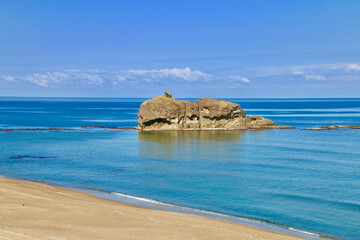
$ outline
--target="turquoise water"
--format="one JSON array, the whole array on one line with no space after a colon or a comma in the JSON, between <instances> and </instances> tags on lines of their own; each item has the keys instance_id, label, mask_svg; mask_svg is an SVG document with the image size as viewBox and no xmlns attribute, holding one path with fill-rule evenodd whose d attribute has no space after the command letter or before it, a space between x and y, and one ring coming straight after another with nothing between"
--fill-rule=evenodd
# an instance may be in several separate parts
<instances>
[{"instance_id":1,"label":"turquoise water","mask_svg":"<svg viewBox=\"0 0 360 240\"><path fill-rule=\"evenodd\" d=\"M301 230L344 239L360 239L360 129L342 129L327 131L302 131L303 128L340 124L360 124L360 99L230 99L239 104L250 115L258 114L273 120L278 124L294 126L294 130L233 131L139 132L135 130L113 130L95 129L84 132L31 132L0 132L0 174L10 177L41 181L64 186L85 188L119 193L151 199L166 203L269 222ZM23 98L0 98L0 129L14 129L58 127L77 128L84 126L137 126L137 110L144 99L45 99ZM12 156L25 156L14 160Z\"/></svg>"}]
</instances>

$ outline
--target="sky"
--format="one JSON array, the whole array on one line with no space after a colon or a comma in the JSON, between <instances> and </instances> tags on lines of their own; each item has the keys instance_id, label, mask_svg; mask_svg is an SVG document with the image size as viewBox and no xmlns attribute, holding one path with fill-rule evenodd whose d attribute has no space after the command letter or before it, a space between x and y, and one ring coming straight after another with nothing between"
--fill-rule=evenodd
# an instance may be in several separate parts
<instances>
[{"instance_id":1,"label":"sky","mask_svg":"<svg viewBox=\"0 0 360 240\"><path fill-rule=\"evenodd\" d=\"M152 97L162 94L167 87L175 98L213 97L218 98L327 98L360 97L360 1L356 0L228 0L224 1L216 0L127 0L108 1L96 0L0 0L0 96L41 97Z\"/></svg>"}]
</instances>

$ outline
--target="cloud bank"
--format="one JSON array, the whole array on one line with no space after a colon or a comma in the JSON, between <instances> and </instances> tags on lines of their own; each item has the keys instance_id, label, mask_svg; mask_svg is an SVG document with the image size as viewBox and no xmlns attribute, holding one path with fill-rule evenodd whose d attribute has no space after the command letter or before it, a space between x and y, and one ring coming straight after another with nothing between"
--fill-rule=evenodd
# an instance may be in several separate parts
<instances>
[{"instance_id":1,"label":"cloud bank","mask_svg":"<svg viewBox=\"0 0 360 240\"><path fill-rule=\"evenodd\" d=\"M333 64L316 64L306 65L284 66L278 66L262 67L243 69L238 71L238 75L244 75L248 76L252 79L267 79L286 80L299 81L303 80L312 81L354 81L360 78L360 64L356 63L335 63Z\"/></svg>"},{"instance_id":2,"label":"cloud bank","mask_svg":"<svg viewBox=\"0 0 360 240\"><path fill-rule=\"evenodd\" d=\"M333 64L321 64L286 66L274 66L268 67L246 68L239 67L226 72L219 72L210 74L199 70L193 70L189 67L181 68L145 69L132 69L113 71L91 70L80 70L72 69L63 71L41 72L31 73L20 75L0 74L0 83L4 87L29 87L34 86L44 88L71 88L75 87L79 89L102 87L109 88L127 86L147 87L152 85L167 86L187 86L210 87L215 88L222 87L229 88L254 87L275 82L279 84L294 84L309 84L314 81L318 85L322 85L336 81L360 81L360 64L356 63L337 63Z\"/></svg>"},{"instance_id":3,"label":"cloud bank","mask_svg":"<svg viewBox=\"0 0 360 240\"><path fill-rule=\"evenodd\" d=\"M170 81L181 82L188 82L205 81L211 78L212 76L197 70L192 70L188 67L181 69L181 68L144 70L134 69L110 72L95 70L69 70L58 72L35 73L19 76L4 76L0 77L5 81L10 82L27 82L42 87L50 87L54 86L78 84L83 85L108 85L131 84L135 84L158 83Z\"/></svg>"}]
</instances>

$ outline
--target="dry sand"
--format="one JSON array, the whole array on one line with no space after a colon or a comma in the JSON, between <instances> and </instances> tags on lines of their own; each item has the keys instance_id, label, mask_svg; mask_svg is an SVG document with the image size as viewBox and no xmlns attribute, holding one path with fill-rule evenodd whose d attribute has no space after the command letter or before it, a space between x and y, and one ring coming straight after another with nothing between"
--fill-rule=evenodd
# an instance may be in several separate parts
<instances>
[{"instance_id":1,"label":"dry sand","mask_svg":"<svg viewBox=\"0 0 360 240\"><path fill-rule=\"evenodd\" d=\"M300 238L240 224L213 219L200 216L149 209L97 197L90 194L44 184L4 178L0 178L0 240L7 239L16 240L21 239L25 240L44 239L162 239L208 239L279 240L295 240Z\"/></svg>"}]
</instances>

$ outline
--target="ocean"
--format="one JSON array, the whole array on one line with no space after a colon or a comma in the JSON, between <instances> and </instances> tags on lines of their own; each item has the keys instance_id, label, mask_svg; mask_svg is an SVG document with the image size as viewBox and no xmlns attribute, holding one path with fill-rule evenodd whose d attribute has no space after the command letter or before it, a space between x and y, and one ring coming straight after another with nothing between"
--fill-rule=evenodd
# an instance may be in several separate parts
<instances>
[{"instance_id":1,"label":"ocean","mask_svg":"<svg viewBox=\"0 0 360 240\"><path fill-rule=\"evenodd\" d=\"M309 233L344 239L360 239L360 129L341 129L325 131L305 131L301 129L332 125L360 125L360 99L227 99L240 105L249 115L260 115L274 121L279 125L292 126L296 129L279 129L259 131L191 131L139 132L135 130L118 130L81 127L91 126L133 127L137 125L137 112L144 99L54 98L0 98L0 129L15 130L35 128L66 128L80 130L76 131L41 132L37 131L0 131L0 175L14 178L39 181L61 186L99 191L160 204L166 204L211 213L240 218ZM309 239L317 235L308 234Z\"/></svg>"}]
</instances>

